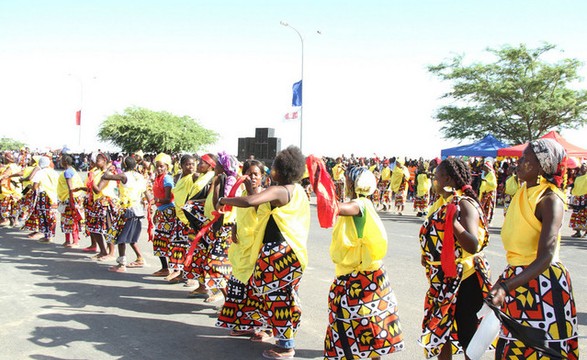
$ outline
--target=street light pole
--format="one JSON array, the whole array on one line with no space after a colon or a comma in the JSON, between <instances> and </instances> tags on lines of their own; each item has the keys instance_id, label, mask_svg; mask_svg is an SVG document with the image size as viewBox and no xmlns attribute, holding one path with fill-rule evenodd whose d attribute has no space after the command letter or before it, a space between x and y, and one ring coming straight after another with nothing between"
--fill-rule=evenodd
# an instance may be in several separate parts
<instances>
[{"instance_id":1,"label":"street light pole","mask_svg":"<svg viewBox=\"0 0 587 360\"><path fill-rule=\"evenodd\" d=\"M303 131L303 90L304 84L303 80L304 70L304 43L303 38L300 32L295 28L284 21L279 21L282 26L288 27L295 31L298 36L300 40L301 46L301 84L302 84L300 92L301 98L302 100L300 108L300 117L299 115L300 123L300 151L302 151Z\"/></svg>"}]
</instances>

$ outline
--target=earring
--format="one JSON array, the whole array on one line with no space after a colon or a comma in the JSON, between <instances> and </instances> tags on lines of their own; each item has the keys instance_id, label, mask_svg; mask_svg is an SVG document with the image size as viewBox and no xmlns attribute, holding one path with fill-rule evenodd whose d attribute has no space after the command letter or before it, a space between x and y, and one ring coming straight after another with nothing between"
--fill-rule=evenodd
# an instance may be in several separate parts
<instances>
[{"instance_id":1,"label":"earring","mask_svg":"<svg viewBox=\"0 0 587 360\"><path fill-rule=\"evenodd\" d=\"M537 178L537 184L540 184L542 181L543 177L540 175L538 175Z\"/></svg>"},{"instance_id":2,"label":"earring","mask_svg":"<svg viewBox=\"0 0 587 360\"><path fill-rule=\"evenodd\" d=\"M452 187L450 186L447 186L443 187L443 189L444 191L450 193L452 193L456 190Z\"/></svg>"}]
</instances>

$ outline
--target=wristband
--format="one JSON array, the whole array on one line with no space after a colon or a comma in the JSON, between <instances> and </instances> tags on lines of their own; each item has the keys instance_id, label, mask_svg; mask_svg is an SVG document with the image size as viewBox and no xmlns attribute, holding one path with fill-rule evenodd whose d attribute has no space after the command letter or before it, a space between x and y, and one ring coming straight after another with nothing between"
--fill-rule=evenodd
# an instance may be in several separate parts
<instances>
[{"instance_id":1,"label":"wristband","mask_svg":"<svg viewBox=\"0 0 587 360\"><path fill-rule=\"evenodd\" d=\"M505 282L506 281L503 281L498 284L503 288L507 295L508 293L509 295L509 291L510 292L508 287Z\"/></svg>"},{"instance_id":2,"label":"wristband","mask_svg":"<svg viewBox=\"0 0 587 360\"><path fill-rule=\"evenodd\" d=\"M220 197L217 202L219 205L223 205L221 202L224 198L225 197Z\"/></svg>"}]
</instances>

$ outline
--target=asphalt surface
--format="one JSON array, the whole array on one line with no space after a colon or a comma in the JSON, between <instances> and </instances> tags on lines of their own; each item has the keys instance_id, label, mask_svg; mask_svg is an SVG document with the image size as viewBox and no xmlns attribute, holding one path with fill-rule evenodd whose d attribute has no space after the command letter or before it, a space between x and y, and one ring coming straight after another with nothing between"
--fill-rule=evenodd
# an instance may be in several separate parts
<instances>
[{"instance_id":1,"label":"asphalt surface","mask_svg":"<svg viewBox=\"0 0 587 360\"><path fill-rule=\"evenodd\" d=\"M214 328L217 308L221 303L207 304L201 299L187 299L189 289L180 284L168 284L163 279L149 276L159 268L159 260L152 256L151 247L143 233L140 243L148 263L143 269L129 269L127 273L111 273L106 269L115 263L100 263L89 259L89 255L79 250L61 247L64 239L59 231L53 244L42 244L27 238L26 233L17 229L0 228L0 359L218 359L260 359L262 351L271 347L270 343L254 343L244 338L229 337L227 329ZM424 359L423 352L417 343L419 335L426 281L420 262L418 233L422 220L408 210L403 216L380 212L389 236L389 246L385 264L399 302L399 309L406 347L405 351L387 356L391 359ZM296 341L296 359L322 359L323 340L327 321L327 293L335 272L328 253L331 229L320 229L313 205L313 213L310 239L308 244L310 260L299 290L303 308L302 322ZM586 351L585 338L587 334L587 239L572 239L566 213L560 257L571 273L579 316L581 353ZM486 251L496 278L506 265L499 232L503 218L501 209L496 209L496 216L491 227L491 244ZM483 359L493 359L493 353L486 353ZM87 238L81 242L84 247L90 244ZM129 260L135 260L129 248Z\"/></svg>"}]
</instances>

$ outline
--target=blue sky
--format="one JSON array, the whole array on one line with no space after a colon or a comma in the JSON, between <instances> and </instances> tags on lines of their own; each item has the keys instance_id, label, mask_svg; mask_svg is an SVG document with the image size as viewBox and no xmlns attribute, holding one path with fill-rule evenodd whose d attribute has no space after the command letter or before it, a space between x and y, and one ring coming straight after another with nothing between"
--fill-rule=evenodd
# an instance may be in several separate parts
<instances>
[{"instance_id":1,"label":"blue sky","mask_svg":"<svg viewBox=\"0 0 587 360\"><path fill-rule=\"evenodd\" d=\"M130 106L140 106L194 117L203 125L221 134L221 140L208 150L226 150L236 154L238 137L253 136L255 127L274 127L284 146L299 143L299 121L283 121L283 115L291 110L291 85L300 79L301 62L300 41L294 31L278 24L282 19L298 29L304 38L304 79L303 148L305 153L336 156L342 153L363 155L437 156L441 149L458 143L440 139L439 125L432 117L442 102L438 99L449 87L427 73L426 66L437 63L455 54L464 54L467 61L491 60L484 48L524 43L533 48L545 41L558 45L564 53L554 52L551 58L572 57L587 61L585 16L587 5L582 1L358 1L28 1L0 1L0 115L5 135L22 140L36 147L69 145L91 150L108 145L98 143L95 135L100 124L107 116ZM586 148L587 130L562 132L572 142ZM81 138L74 124L74 115L81 102L83 108ZM587 75L585 66L580 73Z\"/></svg>"}]
</instances>

